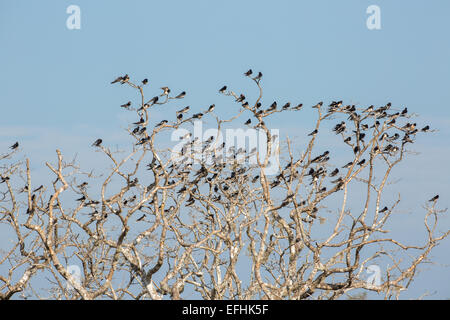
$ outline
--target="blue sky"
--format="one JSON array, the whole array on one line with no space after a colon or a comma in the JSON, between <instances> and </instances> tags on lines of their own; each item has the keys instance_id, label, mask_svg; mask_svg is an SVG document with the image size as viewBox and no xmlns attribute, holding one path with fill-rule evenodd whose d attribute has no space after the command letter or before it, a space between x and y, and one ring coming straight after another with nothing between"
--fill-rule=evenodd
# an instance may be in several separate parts
<instances>
[{"instance_id":1,"label":"blue sky","mask_svg":"<svg viewBox=\"0 0 450 320\"><path fill-rule=\"evenodd\" d=\"M424 202L436 193L441 194L440 208L448 208L450 195L450 170L448 166L450 130L450 48L448 15L450 4L448 0L420 1L411 0L283 1L95 1L79 0L37 1L3 0L0 4L0 97L0 147L4 148L19 140L38 170L57 148L70 155L77 152L86 164L99 164L89 146L99 135L106 141L122 141L127 118L119 108L120 104L137 98L134 90L108 84L117 76L126 73L136 79L149 78L148 97L155 95L161 86L166 85L176 92L186 90L188 94L182 103L200 111L214 102L226 115L237 107L218 94L217 90L224 85L247 91L251 97L254 88L241 74L249 68L263 72L264 101L297 102L312 105L320 101L342 100L361 105L380 105L390 102L399 108L407 106L410 111L419 114L418 123L430 125L440 131L431 135L421 137L413 147L419 154L408 158L396 174L400 179L393 190L402 193L402 213L421 215ZM450 241L446 241L433 253L439 265L426 267L407 297L416 297L426 290L437 293L432 298L450 298L450 276L448 252ZM282 116L273 123L289 132L311 132L314 113L304 113L304 117ZM81 30L70 30L66 28L67 8L72 3L81 8ZM381 7L381 30L368 30L366 9L370 4ZM418 223L411 223L411 229L423 227L419 218ZM163 119L167 111L162 110L156 116Z\"/></svg>"}]
</instances>

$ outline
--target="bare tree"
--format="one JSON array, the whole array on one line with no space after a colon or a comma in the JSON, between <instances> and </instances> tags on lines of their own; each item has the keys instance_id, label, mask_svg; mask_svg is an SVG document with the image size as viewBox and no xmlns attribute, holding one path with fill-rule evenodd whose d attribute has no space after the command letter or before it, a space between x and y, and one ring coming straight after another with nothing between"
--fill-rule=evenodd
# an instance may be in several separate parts
<instances>
[{"instance_id":1,"label":"bare tree","mask_svg":"<svg viewBox=\"0 0 450 320\"><path fill-rule=\"evenodd\" d=\"M419 130L406 109L396 112L389 102L386 106L361 108L334 100L327 108L321 101L316 105L317 119L303 150L298 150L298 139L282 141L268 126L269 120L282 112L297 114L303 110L303 104L278 106L276 101L266 108L262 106L262 74L253 75L251 69L244 74L256 85L258 96L253 102L242 93L223 87L218 91L240 106L239 112L229 119L219 118L214 105L190 116L190 106L183 107L167 120L154 124L151 112L162 105L181 102L186 93L172 94L170 88L162 87L162 92L148 100L143 93L148 83L134 84L126 74L112 82L135 88L138 95L138 103L129 102L121 105L125 112L135 112L138 120L127 128L131 141L126 150L111 150L112 141L102 136L92 146L106 158L103 168L84 170L74 160L66 161L60 151L56 150L56 162L45 164L55 181L47 186L32 182L29 159L20 160L18 143L1 157L0 231L10 242L2 242L0 261L0 299L8 299L21 292L23 297L65 299L174 299L191 298L214 299L336 299L358 288L384 294L384 298L398 298L401 291L408 288L420 263L428 261L431 250L447 237L450 231L437 234L438 218L443 211L436 208L437 196L426 206L423 213L426 236L420 244L411 245L398 242L385 227L400 201L400 196L392 203L386 203L383 194L395 167L406 158L408 146L414 144L415 136L431 130L428 126ZM253 130L262 138L252 150L223 142L222 129L237 123L247 128L244 137ZM192 137L194 122L207 118L215 121L215 135ZM316 151L319 132L324 132L341 140L341 145L333 144L331 151ZM181 138L173 149L168 146L168 133ZM347 162L342 164L332 149L343 149ZM381 259L391 265L385 270L373 269ZM367 267L378 275L370 282L366 278ZM359 192L358 199L350 201L350 188Z\"/></svg>"}]
</instances>

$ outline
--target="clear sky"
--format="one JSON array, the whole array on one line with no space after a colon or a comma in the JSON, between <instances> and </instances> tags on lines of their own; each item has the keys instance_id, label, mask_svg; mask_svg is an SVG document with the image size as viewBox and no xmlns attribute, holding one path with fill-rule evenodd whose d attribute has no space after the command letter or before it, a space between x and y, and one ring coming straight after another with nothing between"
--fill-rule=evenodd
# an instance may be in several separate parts
<instances>
[{"instance_id":1,"label":"clear sky","mask_svg":"<svg viewBox=\"0 0 450 320\"><path fill-rule=\"evenodd\" d=\"M212 103L225 109L232 107L216 91L225 84L237 88L254 89L241 74L249 68L262 72L266 103L273 100L299 102L312 106L319 101L342 100L360 105L381 105L389 102L419 114L418 123L430 125L439 131L418 140L413 149L420 154L409 158L396 174L399 179L394 190L402 193L403 202L398 222L407 217L423 214L422 205L437 192L441 195L440 208L447 208L450 202L450 172L448 161L450 154L450 40L449 1L384 0L244 1L141 1L63 0L41 1L1 0L0 5L0 147L4 149L18 140L38 170L44 160L53 160L56 147L69 155L79 153L81 158L96 164L90 145L100 135L106 141L118 141L126 135L121 130L126 124L126 118L118 105L137 98L134 91L108 84L117 76L126 73L137 79L149 78L149 98L159 91L159 87L166 85L176 92L185 90L189 93L183 102L194 110L203 110ZM450 298L450 241L446 241L433 253L439 265L425 266L407 297L416 297L426 290L435 298ZM282 116L273 123L290 132L310 132L314 119L311 113L302 118ZM81 30L70 30L66 27L67 7L73 4L81 8ZM377 4L381 10L381 30L368 30L366 8ZM423 227L420 219L407 231L413 241L415 228ZM443 226L449 227L448 217ZM165 117L163 109L158 116Z\"/></svg>"}]
</instances>

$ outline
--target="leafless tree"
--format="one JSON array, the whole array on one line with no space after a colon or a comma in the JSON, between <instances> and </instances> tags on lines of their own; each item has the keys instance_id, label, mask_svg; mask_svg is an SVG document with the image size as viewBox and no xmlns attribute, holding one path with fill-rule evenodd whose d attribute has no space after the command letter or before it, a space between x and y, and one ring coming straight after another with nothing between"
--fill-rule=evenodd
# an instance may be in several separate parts
<instances>
[{"instance_id":1,"label":"leafless tree","mask_svg":"<svg viewBox=\"0 0 450 320\"><path fill-rule=\"evenodd\" d=\"M312 132L305 136L306 146L298 151L298 141L273 135L268 122L282 111L297 115L305 108L302 104L262 106L262 73L253 77L251 70L245 74L256 86L258 97L252 102L243 93L223 87L218 92L229 97L231 103L239 105L239 113L228 119L220 118L214 105L201 112L190 115L190 107L184 107L156 125L151 115L154 108L181 102L186 93L173 95L167 86L150 100L144 96L148 83L133 83L127 74L112 82L135 88L138 95L137 103L128 102L120 106L127 112L135 112L138 120L127 128L131 143L124 151L107 147L115 142L103 137L94 142L93 149L106 158L103 168L83 170L75 160L66 161L60 151L56 150L56 161L46 163L49 174L54 176L52 185L41 185L32 180L29 158L19 159L20 147L15 146L1 156L0 231L3 240L0 253L0 299L9 299L21 293L24 298L81 299L174 299L191 298L214 299L338 299L356 288L381 293L386 299L395 298L410 285L420 264L428 261L431 250L447 237L450 231L438 232L438 218L445 210L437 210L435 198L414 215L423 215L426 237L414 245L401 243L384 227L400 202L400 196L391 204L382 197L395 167L408 156L407 147L414 143L416 135L430 131L429 127L419 129L406 109L398 112L390 105L362 108L335 100L327 106L321 102L314 106L318 114ZM254 150L224 144L219 135L224 126L236 124L257 130L265 137ZM191 133L195 120L214 119L216 135L194 138ZM378 281L367 281L367 267L376 266L380 258L391 266L381 271ZM185 128L180 149L168 148L167 133L178 133ZM326 131L327 135L339 138L340 144L326 145L317 143L319 134ZM347 163L332 155L340 147ZM350 189L358 191L357 199L350 200ZM267 172L269 165L278 169L274 175Z\"/></svg>"}]
</instances>

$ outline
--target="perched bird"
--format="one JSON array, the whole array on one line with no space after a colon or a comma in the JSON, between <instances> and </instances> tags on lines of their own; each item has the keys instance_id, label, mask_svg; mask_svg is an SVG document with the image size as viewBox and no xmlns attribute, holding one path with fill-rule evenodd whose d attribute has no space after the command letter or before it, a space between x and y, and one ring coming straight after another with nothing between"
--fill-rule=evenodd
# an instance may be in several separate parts
<instances>
[{"instance_id":1,"label":"perched bird","mask_svg":"<svg viewBox=\"0 0 450 320\"><path fill-rule=\"evenodd\" d=\"M203 115L203 113L197 113L193 115L192 118L199 119L201 119Z\"/></svg>"},{"instance_id":2,"label":"perched bird","mask_svg":"<svg viewBox=\"0 0 450 320\"><path fill-rule=\"evenodd\" d=\"M113 84L119 82L123 80L123 77L120 76L118 77L113 81L110 83Z\"/></svg>"},{"instance_id":3,"label":"perched bird","mask_svg":"<svg viewBox=\"0 0 450 320\"><path fill-rule=\"evenodd\" d=\"M339 172L339 169L338 168L334 168L336 169L332 171L329 176L332 177L336 176Z\"/></svg>"},{"instance_id":4,"label":"perched bird","mask_svg":"<svg viewBox=\"0 0 450 320\"><path fill-rule=\"evenodd\" d=\"M368 108L363 111L365 113L369 113L373 111L374 110L374 106L372 105L371 104Z\"/></svg>"},{"instance_id":5,"label":"perched bird","mask_svg":"<svg viewBox=\"0 0 450 320\"><path fill-rule=\"evenodd\" d=\"M147 215L143 214L141 217L136 220L137 221L142 221L145 217Z\"/></svg>"},{"instance_id":6,"label":"perched bird","mask_svg":"<svg viewBox=\"0 0 450 320\"><path fill-rule=\"evenodd\" d=\"M274 110L277 108L277 103L275 100L267 110L267 112Z\"/></svg>"},{"instance_id":7,"label":"perched bird","mask_svg":"<svg viewBox=\"0 0 450 320\"><path fill-rule=\"evenodd\" d=\"M83 194L83 196L75 200L78 201L82 201L86 200L86 198Z\"/></svg>"},{"instance_id":8,"label":"perched bird","mask_svg":"<svg viewBox=\"0 0 450 320\"><path fill-rule=\"evenodd\" d=\"M438 200L439 199L439 195L434 196L431 200L430 198L429 202L433 202Z\"/></svg>"},{"instance_id":9,"label":"perched bird","mask_svg":"<svg viewBox=\"0 0 450 320\"><path fill-rule=\"evenodd\" d=\"M360 166L361 166L367 161L364 159L360 161L356 164Z\"/></svg>"},{"instance_id":10,"label":"perched bird","mask_svg":"<svg viewBox=\"0 0 450 320\"><path fill-rule=\"evenodd\" d=\"M212 112L214 110L215 106L215 104L214 104L210 105L210 106L207 111L208 112Z\"/></svg>"},{"instance_id":11,"label":"perched bird","mask_svg":"<svg viewBox=\"0 0 450 320\"><path fill-rule=\"evenodd\" d=\"M42 189L43 187L43 185L40 185L39 187L34 190L33 189L33 193L34 193Z\"/></svg>"},{"instance_id":12,"label":"perched bird","mask_svg":"<svg viewBox=\"0 0 450 320\"><path fill-rule=\"evenodd\" d=\"M252 69L249 69L248 71L243 74L248 77L249 76L252 74Z\"/></svg>"},{"instance_id":13,"label":"perched bird","mask_svg":"<svg viewBox=\"0 0 450 320\"><path fill-rule=\"evenodd\" d=\"M347 164L342 167L343 168L348 168L352 166L353 164L353 162L348 162Z\"/></svg>"},{"instance_id":14,"label":"perched bird","mask_svg":"<svg viewBox=\"0 0 450 320\"><path fill-rule=\"evenodd\" d=\"M121 80L121 84L125 84L124 83L129 81L130 78L127 73L125 76L123 76Z\"/></svg>"},{"instance_id":15,"label":"perched bird","mask_svg":"<svg viewBox=\"0 0 450 320\"><path fill-rule=\"evenodd\" d=\"M243 94L239 94L241 95L236 99L236 102L243 102L245 100L245 96Z\"/></svg>"},{"instance_id":16,"label":"perched bird","mask_svg":"<svg viewBox=\"0 0 450 320\"><path fill-rule=\"evenodd\" d=\"M292 110L300 110L302 108L303 104L301 103L299 104L295 107L292 108Z\"/></svg>"},{"instance_id":17,"label":"perched bird","mask_svg":"<svg viewBox=\"0 0 450 320\"><path fill-rule=\"evenodd\" d=\"M131 105L131 101L129 101L126 103L121 105L120 107L125 108L129 108Z\"/></svg>"},{"instance_id":18,"label":"perched bird","mask_svg":"<svg viewBox=\"0 0 450 320\"><path fill-rule=\"evenodd\" d=\"M385 212L389 209L385 206L385 207L378 212L382 213Z\"/></svg>"},{"instance_id":19,"label":"perched bird","mask_svg":"<svg viewBox=\"0 0 450 320\"><path fill-rule=\"evenodd\" d=\"M247 125L251 124L251 119L248 119L245 123L245 125Z\"/></svg>"},{"instance_id":20,"label":"perched bird","mask_svg":"<svg viewBox=\"0 0 450 320\"><path fill-rule=\"evenodd\" d=\"M14 143L11 147L10 145L10 149L12 149L13 150L18 148L19 144L17 141L16 143Z\"/></svg>"},{"instance_id":21,"label":"perched bird","mask_svg":"<svg viewBox=\"0 0 450 320\"><path fill-rule=\"evenodd\" d=\"M321 102L320 102L315 105L311 107L313 108L318 108L322 106L323 104L322 100Z\"/></svg>"},{"instance_id":22,"label":"perched bird","mask_svg":"<svg viewBox=\"0 0 450 320\"><path fill-rule=\"evenodd\" d=\"M219 91L219 93L224 93L226 91L227 87L226 85L222 87Z\"/></svg>"},{"instance_id":23,"label":"perched bird","mask_svg":"<svg viewBox=\"0 0 450 320\"><path fill-rule=\"evenodd\" d=\"M156 102L160 99L158 98L160 97L156 96L154 97L146 103L148 104L152 104L152 105L156 103L158 103Z\"/></svg>"},{"instance_id":24,"label":"perched bird","mask_svg":"<svg viewBox=\"0 0 450 320\"><path fill-rule=\"evenodd\" d=\"M146 77L143 81L142 79L142 84L145 85L148 83L148 79Z\"/></svg>"},{"instance_id":25,"label":"perched bird","mask_svg":"<svg viewBox=\"0 0 450 320\"><path fill-rule=\"evenodd\" d=\"M408 110L407 108L404 108L401 113L401 114L399 115L404 116L407 114Z\"/></svg>"},{"instance_id":26,"label":"perched bird","mask_svg":"<svg viewBox=\"0 0 450 320\"><path fill-rule=\"evenodd\" d=\"M287 102L282 108L282 110L285 110L289 108L290 106L290 102Z\"/></svg>"},{"instance_id":27,"label":"perched bird","mask_svg":"<svg viewBox=\"0 0 450 320\"><path fill-rule=\"evenodd\" d=\"M428 132L430 129L429 125L426 126L420 130L423 132Z\"/></svg>"},{"instance_id":28,"label":"perched bird","mask_svg":"<svg viewBox=\"0 0 450 320\"><path fill-rule=\"evenodd\" d=\"M309 134L308 135L308 136L312 136L318 133L318 130L316 129Z\"/></svg>"},{"instance_id":29,"label":"perched bird","mask_svg":"<svg viewBox=\"0 0 450 320\"><path fill-rule=\"evenodd\" d=\"M252 79L255 80L259 81L262 77L263 76L261 72L259 72L257 76Z\"/></svg>"},{"instance_id":30,"label":"perched bird","mask_svg":"<svg viewBox=\"0 0 450 320\"><path fill-rule=\"evenodd\" d=\"M174 98L179 99L180 99L185 97L186 93L187 92L183 91Z\"/></svg>"},{"instance_id":31,"label":"perched bird","mask_svg":"<svg viewBox=\"0 0 450 320\"><path fill-rule=\"evenodd\" d=\"M156 125L156 127L162 126L163 125L169 122L166 120L162 120L161 122Z\"/></svg>"},{"instance_id":32,"label":"perched bird","mask_svg":"<svg viewBox=\"0 0 450 320\"><path fill-rule=\"evenodd\" d=\"M165 96L169 94L170 93L170 89L167 87L162 87L160 88L164 91L163 92L160 96Z\"/></svg>"},{"instance_id":33,"label":"perched bird","mask_svg":"<svg viewBox=\"0 0 450 320\"><path fill-rule=\"evenodd\" d=\"M190 106L187 106L182 109L178 111L177 110L177 114L184 113L186 113L188 110L189 112Z\"/></svg>"},{"instance_id":34,"label":"perched bird","mask_svg":"<svg viewBox=\"0 0 450 320\"><path fill-rule=\"evenodd\" d=\"M143 117L141 117L139 121L132 124L139 125L145 123L145 121Z\"/></svg>"},{"instance_id":35,"label":"perched bird","mask_svg":"<svg viewBox=\"0 0 450 320\"><path fill-rule=\"evenodd\" d=\"M102 141L102 139L97 139L92 145L92 146L99 147L101 145Z\"/></svg>"}]
</instances>

